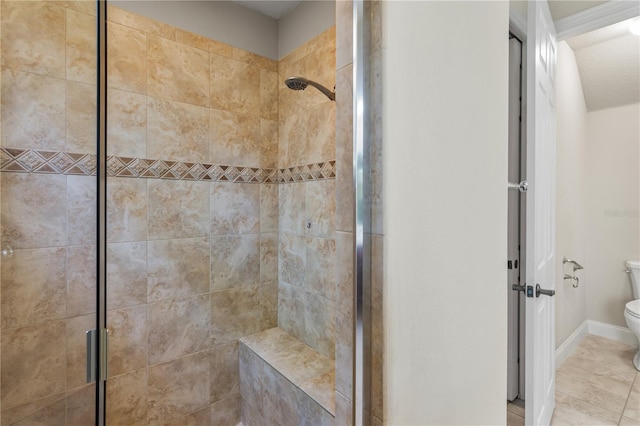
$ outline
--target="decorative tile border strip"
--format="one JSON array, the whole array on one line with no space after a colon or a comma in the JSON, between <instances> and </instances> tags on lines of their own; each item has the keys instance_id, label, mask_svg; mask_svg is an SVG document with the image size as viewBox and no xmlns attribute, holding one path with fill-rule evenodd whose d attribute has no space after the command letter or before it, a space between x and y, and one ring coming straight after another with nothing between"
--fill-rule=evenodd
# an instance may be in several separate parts
<instances>
[{"instance_id":1,"label":"decorative tile border strip","mask_svg":"<svg viewBox=\"0 0 640 426\"><path fill-rule=\"evenodd\" d=\"M109 156L107 160L107 175L115 177L131 177L182 180L251 183L284 183L331 179L336 177L336 161L331 161L281 169L274 169L175 161ZM96 155L25 149L0 148L0 172L16 172L79 175L95 175L97 171L97 162Z\"/></svg>"}]
</instances>

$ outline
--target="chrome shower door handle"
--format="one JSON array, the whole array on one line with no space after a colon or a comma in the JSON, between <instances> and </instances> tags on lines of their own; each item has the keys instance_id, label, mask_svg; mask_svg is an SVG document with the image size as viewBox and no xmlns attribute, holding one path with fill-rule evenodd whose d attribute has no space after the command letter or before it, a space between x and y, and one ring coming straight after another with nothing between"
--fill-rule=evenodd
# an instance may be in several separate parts
<instances>
[{"instance_id":1,"label":"chrome shower door handle","mask_svg":"<svg viewBox=\"0 0 640 426\"><path fill-rule=\"evenodd\" d=\"M550 297L555 295L555 290L552 290L542 289L540 285L538 284L536 284L536 297L538 297L542 294L545 295L550 296Z\"/></svg>"},{"instance_id":2,"label":"chrome shower door handle","mask_svg":"<svg viewBox=\"0 0 640 426\"><path fill-rule=\"evenodd\" d=\"M98 334L96 329L86 330L86 382L89 383L95 382L97 379L97 338Z\"/></svg>"}]
</instances>

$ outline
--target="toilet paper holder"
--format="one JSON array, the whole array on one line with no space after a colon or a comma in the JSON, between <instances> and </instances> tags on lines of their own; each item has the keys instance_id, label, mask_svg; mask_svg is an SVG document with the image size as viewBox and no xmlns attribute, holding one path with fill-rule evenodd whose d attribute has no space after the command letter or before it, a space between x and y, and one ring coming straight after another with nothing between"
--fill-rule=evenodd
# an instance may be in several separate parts
<instances>
[{"instance_id":1,"label":"toilet paper holder","mask_svg":"<svg viewBox=\"0 0 640 426\"><path fill-rule=\"evenodd\" d=\"M568 279L574 281L572 286L576 289L579 285L579 278L575 275L575 271L584 269L585 268L576 261L563 256L562 265L569 263L572 264L573 271L573 275L565 273L564 275L564 279L566 280Z\"/></svg>"}]
</instances>

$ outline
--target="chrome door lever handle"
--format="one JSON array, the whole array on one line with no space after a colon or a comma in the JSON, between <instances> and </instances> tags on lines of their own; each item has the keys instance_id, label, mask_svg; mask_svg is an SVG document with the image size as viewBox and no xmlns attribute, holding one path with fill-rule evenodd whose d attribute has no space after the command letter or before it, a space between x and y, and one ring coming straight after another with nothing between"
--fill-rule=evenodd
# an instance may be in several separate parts
<instances>
[{"instance_id":1,"label":"chrome door lever handle","mask_svg":"<svg viewBox=\"0 0 640 426\"><path fill-rule=\"evenodd\" d=\"M538 284L536 284L536 297L538 297L542 294L545 295L550 296L550 297L555 295L555 290L550 290L542 289L540 285Z\"/></svg>"}]
</instances>

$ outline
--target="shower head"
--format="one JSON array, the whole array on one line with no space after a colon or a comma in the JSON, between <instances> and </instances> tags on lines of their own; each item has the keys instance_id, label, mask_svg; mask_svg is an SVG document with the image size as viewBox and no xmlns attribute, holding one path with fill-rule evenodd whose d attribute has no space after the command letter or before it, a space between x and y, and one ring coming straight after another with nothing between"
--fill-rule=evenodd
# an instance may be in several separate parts
<instances>
[{"instance_id":1,"label":"shower head","mask_svg":"<svg viewBox=\"0 0 640 426\"><path fill-rule=\"evenodd\" d=\"M311 80L306 79L302 77L289 77L284 81L287 87L293 90L302 90L306 89L309 85L314 87L320 91L331 100L335 102L335 89L333 92L328 89L324 86L318 83Z\"/></svg>"}]
</instances>

